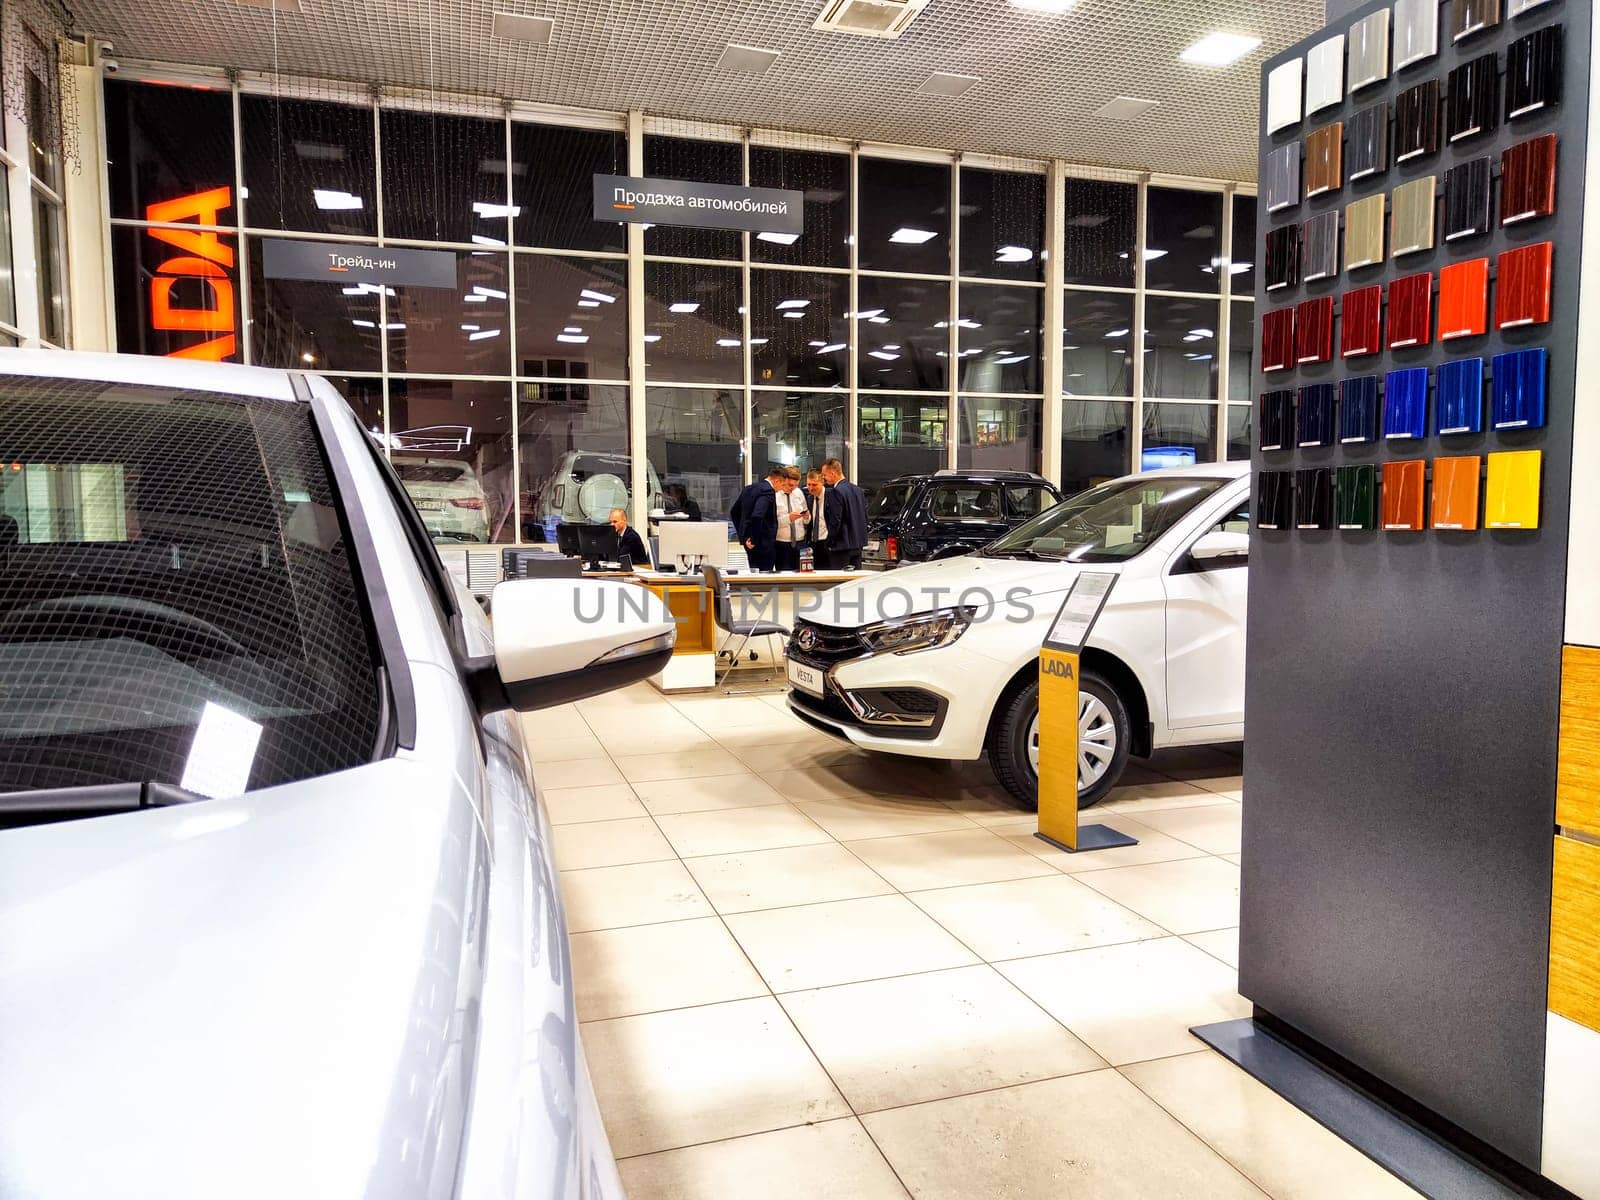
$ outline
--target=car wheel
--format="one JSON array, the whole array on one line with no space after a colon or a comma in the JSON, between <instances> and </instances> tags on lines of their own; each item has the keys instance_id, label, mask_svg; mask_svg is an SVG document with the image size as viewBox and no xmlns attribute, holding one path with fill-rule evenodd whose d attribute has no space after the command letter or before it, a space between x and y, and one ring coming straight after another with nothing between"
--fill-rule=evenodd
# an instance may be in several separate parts
<instances>
[{"instance_id":1,"label":"car wheel","mask_svg":"<svg viewBox=\"0 0 1600 1200\"><path fill-rule=\"evenodd\" d=\"M1129 755L1130 725L1126 707L1116 690L1102 677L1092 671L1082 671L1079 682L1079 748L1078 763L1079 809L1089 807L1103 799L1121 776ZM991 766L998 780L1024 805L1038 808L1039 714L1037 681L1032 681L1011 696L992 733L988 750Z\"/></svg>"}]
</instances>

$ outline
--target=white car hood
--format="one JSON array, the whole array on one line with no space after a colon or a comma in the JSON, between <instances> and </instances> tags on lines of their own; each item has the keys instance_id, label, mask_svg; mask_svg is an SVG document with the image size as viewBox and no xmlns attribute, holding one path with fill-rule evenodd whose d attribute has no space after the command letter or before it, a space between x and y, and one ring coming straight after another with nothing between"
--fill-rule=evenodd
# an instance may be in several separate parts
<instances>
[{"instance_id":1,"label":"white car hood","mask_svg":"<svg viewBox=\"0 0 1600 1200\"><path fill-rule=\"evenodd\" d=\"M472 810L450 775L392 758L383 763L233 799L0 832L0 1195L52 1197L255 1197L447 1194L454 1180L458 1129L448 1129L451 1100L463 1087L461 1011L469 1008L460 953L471 940L484 868Z\"/></svg>"},{"instance_id":2,"label":"white car hood","mask_svg":"<svg viewBox=\"0 0 1600 1200\"><path fill-rule=\"evenodd\" d=\"M909 566L840 586L801 601L797 614L819 625L852 628L962 604L981 606L990 602L1003 612L1009 595L1018 594L1044 598L1054 595L1062 598L1082 570L1119 572L1122 564L1095 564L1088 566L1063 562L1042 562L1013 558L984 558L977 554ZM1039 607L1053 607L1046 598Z\"/></svg>"}]
</instances>

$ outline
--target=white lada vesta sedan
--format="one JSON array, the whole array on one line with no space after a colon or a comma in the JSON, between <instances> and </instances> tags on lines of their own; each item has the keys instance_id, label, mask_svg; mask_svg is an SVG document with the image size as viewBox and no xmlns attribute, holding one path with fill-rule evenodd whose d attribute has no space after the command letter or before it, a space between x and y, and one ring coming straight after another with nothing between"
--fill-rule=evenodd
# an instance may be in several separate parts
<instances>
[{"instance_id":1,"label":"white lada vesta sedan","mask_svg":"<svg viewBox=\"0 0 1600 1200\"><path fill-rule=\"evenodd\" d=\"M1144 473L1097 486L1058 505L971 555L913 566L810 598L789 643L789 708L805 722L865 749L945 760L975 760L986 753L999 780L1022 802L1036 805L1039 738L1037 656L1046 631L1080 571L1103 571L1119 575L1081 659L1079 804L1093 805L1114 786L1128 759L1166 747L1238 741L1243 735L1248 537L1251 494L1248 463L1228 463Z\"/></svg>"}]
</instances>

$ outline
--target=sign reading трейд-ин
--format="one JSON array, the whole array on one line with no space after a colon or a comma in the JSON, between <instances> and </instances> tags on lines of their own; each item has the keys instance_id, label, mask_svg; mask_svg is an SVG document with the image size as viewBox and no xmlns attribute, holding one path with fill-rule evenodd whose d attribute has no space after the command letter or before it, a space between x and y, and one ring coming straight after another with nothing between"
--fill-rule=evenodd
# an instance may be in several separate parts
<instances>
[{"instance_id":1,"label":"sign reading \u0442\u0440\u0435\u0439\u0434-\u0438\u043d","mask_svg":"<svg viewBox=\"0 0 1600 1200\"><path fill-rule=\"evenodd\" d=\"M379 284L398 286L456 289L457 285L457 256L452 252L364 244L263 238L263 263L265 278Z\"/></svg>"},{"instance_id":2,"label":"sign reading \u0442\u0440\u0435\u0439\u0434-\u0438\u043d","mask_svg":"<svg viewBox=\"0 0 1600 1200\"><path fill-rule=\"evenodd\" d=\"M803 230L804 194L799 191L596 174L594 178L594 214L595 220L799 235Z\"/></svg>"}]
</instances>

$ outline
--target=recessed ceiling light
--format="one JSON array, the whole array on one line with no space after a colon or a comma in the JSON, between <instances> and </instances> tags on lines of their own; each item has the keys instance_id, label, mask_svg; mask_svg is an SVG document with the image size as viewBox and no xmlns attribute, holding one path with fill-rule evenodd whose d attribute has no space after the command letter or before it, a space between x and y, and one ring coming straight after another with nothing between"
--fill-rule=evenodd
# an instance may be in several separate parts
<instances>
[{"instance_id":1,"label":"recessed ceiling light","mask_svg":"<svg viewBox=\"0 0 1600 1200\"><path fill-rule=\"evenodd\" d=\"M696 312L700 306L698 302L679 302L671 305L669 310L673 313L687 314Z\"/></svg>"},{"instance_id":2,"label":"recessed ceiling light","mask_svg":"<svg viewBox=\"0 0 1600 1200\"><path fill-rule=\"evenodd\" d=\"M792 245L797 241L800 235L768 232L757 233L758 240L781 245Z\"/></svg>"},{"instance_id":3,"label":"recessed ceiling light","mask_svg":"<svg viewBox=\"0 0 1600 1200\"><path fill-rule=\"evenodd\" d=\"M778 310L801 309L808 307L811 301L803 299L787 299L782 301L776 306Z\"/></svg>"},{"instance_id":4,"label":"recessed ceiling light","mask_svg":"<svg viewBox=\"0 0 1600 1200\"><path fill-rule=\"evenodd\" d=\"M586 299L602 303L615 303L616 297L611 295L586 288L580 290L580 296Z\"/></svg>"},{"instance_id":5,"label":"recessed ceiling light","mask_svg":"<svg viewBox=\"0 0 1600 1200\"><path fill-rule=\"evenodd\" d=\"M492 20L492 32L495 37L505 40L514 40L536 45L549 45L553 30L553 20L549 18L527 16L502 12L494 12Z\"/></svg>"},{"instance_id":6,"label":"recessed ceiling light","mask_svg":"<svg viewBox=\"0 0 1600 1200\"><path fill-rule=\"evenodd\" d=\"M970 91L981 79L977 76L936 72L928 77L917 90L921 94L951 97L958 97Z\"/></svg>"},{"instance_id":7,"label":"recessed ceiling light","mask_svg":"<svg viewBox=\"0 0 1600 1200\"><path fill-rule=\"evenodd\" d=\"M776 51L730 43L726 47L717 64L717 70L754 74L764 74L780 56L780 52Z\"/></svg>"},{"instance_id":8,"label":"recessed ceiling light","mask_svg":"<svg viewBox=\"0 0 1600 1200\"><path fill-rule=\"evenodd\" d=\"M889 240L894 243L918 245L924 244L938 236L937 232L908 227L900 227L892 234Z\"/></svg>"},{"instance_id":9,"label":"recessed ceiling light","mask_svg":"<svg viewBox=\"0 0 1600 1200\"><path fill-rule=\"evenodd\" d=\"M1159 105L1157 101L1128 96L1117 96L1103 105L1091 115L1109 120L1130 121L1140 117Z\"/></svg>"},{"instance_id":10,"label":"recessed ceiling light","mask_svg":"<svg viewBox=\"0 0 1600 1200\"><path fill-rule=\"evenodd\" d=\"M1015 246L1003 246L996 252L996 263L1025 263L1033 260L1034 254L1030 248Z\"/></svg>"},{"instance_id":11,"label":"recessed ceiling light","mask_svg":"<svg viewBox=\"0 0 1600 1200\"><path fill-rule=\"evenodd\" d=\"M362 198L345 191L337 190L313 189L314 202L319 209L327 211L359 210L364 207Z\"/></svg>"},{"instance_id":12,"label":"recessed ceiling light","mask_svg":"<svg viewBox=\"0 0 1600 1200\"><path fill-rule=\"evenodd\" d=\"M1262 39L1234 33L1218 32L1209 35L1194 43L1180 54L1181 61L1204 66L1221 67L1230 65L1262 45Z\"/></svg>"},{"instance_id":13,"label":"recessed ceiling light","mask_svg":"<svg viewBox=\"0 0 1600 1200\"><path fill-rule=\"evenodd\" d=\"M642 340L647 343L655 343L660 341L662 335L658 334L645 334Z\"/></svg>"}]
</instances>

